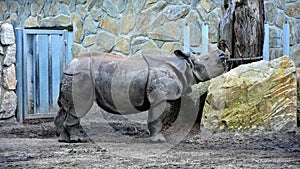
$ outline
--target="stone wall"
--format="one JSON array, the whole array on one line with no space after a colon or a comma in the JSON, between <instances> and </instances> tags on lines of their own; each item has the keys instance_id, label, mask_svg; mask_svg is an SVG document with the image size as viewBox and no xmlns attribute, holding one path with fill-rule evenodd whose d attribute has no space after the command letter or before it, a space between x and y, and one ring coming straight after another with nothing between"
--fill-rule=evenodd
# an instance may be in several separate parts
<instances>
[{"instance_id":1,"label":"stone wall","mask_svg":"<svg viewBox=\"0 0 300 169\"><path fill-rule=\"evenodd\" d=\"M9 22L16 26L28 28L71 28L74 32L74 40L73 51L75 55L82 52L93 51L105 51L114 52L126 55L136 55L137 52L145 49L149 49L155 53L157 50L165 52L169 52L175 48L182 48L183 42L183 27L185 23L191 23L191 34L192 40L191 45L195 47L201 46L201 20L205 21L209 26L209 41L213 43L217 42L218 36L218 24L222 15L221 8L223 4L222 0L213 1L205 0L98 0L42 0L38 1L32 0L27 1L23 0L9 1L0 1L0 20ZM296 66L300 66L300 2L296 0L264 0L266 23L270 24L270 54L272 59L282 56L282 26L287 21L290 25L291 34L290 37L290 55L295 58Z\"/></svg>"},{"instance_id":2,"label":"stone wall","mask_svg":"<svg viewBox=\"0 0 300 169\"><path fill-rule=\"evenodd\" d=\"M15 115L16 108L17 102L17 97L15 93L16 87L16 74L15 69L16 57L15 59L16 53L16 48L14 30L12 25L7 23L4 23L0 22L0 119L5 119L16 116Z\"/></svg>"},{"instance_id":3,"label":"stone wall","mask_svg":"<svg viewBox=\"0 0 300 169\"><path fill-rule=\"evenodd\" d=\"M270 25L270 55L272 59L282 56L282 34L283 24L287 22L290 24L290 55L293 57L297 67L300 67L300 1L294 0L265 0L265 22Z\"/></svg>"},{"instance_id":4,"label":"stone wall","mask_svg":"<svg viewBox=\"0 0 300 169\"><path fill-rule=\"evenodd\" d=\"M186 23L190 24L191 36L191 46L196 47L201 47L201 25L203 21L209 25L209 37L203 37L208 39L213 43L217 42L217 34L218 26L221 14L220 1L198 0L102 0L98 1L94 0L79 0L75 1L67 0L56 0L48 1L44 0L34 1L15 0L17 1L8 1L0 2L0 20L5 20L10 22L17 26L28 28L72 28L74 33L73 55L77 55L79 53L91 51L99 51L112 52L124 55L139 55L141 51L147 51L153 53L161 52L165 53L169 53L175 49L182 48L183 44L183 28Z\"/></svg>"}]
</instances>

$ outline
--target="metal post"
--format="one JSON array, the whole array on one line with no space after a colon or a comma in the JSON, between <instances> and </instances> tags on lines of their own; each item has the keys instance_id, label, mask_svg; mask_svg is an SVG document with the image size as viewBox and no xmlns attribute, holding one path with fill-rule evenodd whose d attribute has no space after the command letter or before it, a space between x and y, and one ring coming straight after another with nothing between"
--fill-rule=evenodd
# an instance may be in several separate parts
<instances>
[{"instance_id":1,"label":"metal post","mask_svg":"<svg viewBox=\"0 0 300 169\"><path fill-rule=\"evenodd\" d=\"M190 28L188 24L186 24L184 28L184 52L190 52Z\"/></svg>"},{"instance_id":2,"label":"metal post","mask_svg":"<svg viewBox=\"0 0 300 169\"><path fill-rule=\"evenodd\" d=\"M289 53L290 39L289 40L290 36L290 30L289 23L288 25L287 23L283 25L283 34L282 36L283 40L282 38L283 50L283 55L289 56L290 55Z\"/></svg>"},{"instance_id":3,"label":"metal post","mask_svg":"<svg viewBox=\"0 0 300 169\"><path fill-rule=\"evenodd\" d=\"M22 123L24 119L23 108L23 88L22 84L23 78L22 80L23 64L23 31L21 28L17 28L15 29L16 41L16 65L17 89L17 95L18 105L17 103L18 108L17 117L18 121Z\"/></svg>"},{"instance_id":4,"label":"metal post","mask_svg":"<svg viewBox=\"0 0 300 169\"><path fill-rule=\"evenodd\" d=\"M203 23L202 28L202 53L200 54L204 54L208 53L208 34L209 36L208 31L208 25L205 23Z\"/></svg>"},{"instance_id":5,"label":"metal post","mask_svg":"<svg viewBox=\"0 0 300 169\"><path fill-rule=\"evenodd\" d=\"M264 37L263 52L263 60L267 60L268 61L270 60L269 51L269 26L270 25L266 24L264 26Z\"/></svg>"}]
</instances>

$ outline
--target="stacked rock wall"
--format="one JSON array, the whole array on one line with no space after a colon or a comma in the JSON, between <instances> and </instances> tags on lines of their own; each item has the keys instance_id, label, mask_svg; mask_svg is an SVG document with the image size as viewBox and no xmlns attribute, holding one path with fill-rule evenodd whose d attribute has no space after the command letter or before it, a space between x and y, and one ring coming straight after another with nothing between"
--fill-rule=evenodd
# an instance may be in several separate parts
<instances>
[{"instance_id":1,"label":"stacked rock wall","mask_svg":"<svg viewBox=\"0 0 300 169\"><path fill-rule=\"evenodd\" d=\"M283 51L282 44L282 36L283 24L289 23L290 27L290 54L299 68L300 64L300 1L296 0L265 0L264 4L265 6L265 23L270 24L270 55L272 59L282 56Z\"/></svg>"},{"instance_id":2,"label":"stacked rock wall","mask_svg":"<svg viewBox=\"0 0 300 169\"><path fill-rule=\"evenodd\" d=\"M144 49L149 49L155 52L159 51L168 52L176 48L181 48L183 40L183 26L186 22L191 23L191 34L192 40L191 45L195 47L201 46L201 20L209 24L209 41L213 43L217 42L218 38L218 24L222 15L221 8L223 4L223 0L212 1L206 0L103 0L79 0L75 1L71 0L47 0L34 1L16 0L14 1L0 1L0 20L10 22L16 27L35 28L65 28L72 29L74 33L74 40L73 51L75 55L82 52L91 51L104 51L115 52L127 55L133 55ZM285 21L290 24L290 55L295 58L296 66L300 66L300 2L296 0L265 0L265 22L270 24L270 54L272 59L282 57L282 28Z\"/></svg>"},{"instance_id":3,"label":"stacked rock wall","mask_svg":"<svg viewBox=\"0 0 300 169\"><path fill-rule=\"evenodd\" d=\"M15 93L16 87L16 74L15 69L16 57L15 59L16 53L16 48L14 30L12 25L7 23L4 23L0 22L0 119L6 119L15 116L16 107L17 103L17 97Z\"/></svg>"},{"instance_id":4,"label":"stacked rock wall","mask_svg":"<svg viewBox=\"0 0 300 169\"><path fill-rule=\"evenodd\" d=\"M125 55L139 55L141 51L148 51L152 53L159 53L157 52L169 53L175 49L182 48L183 44L184 24L190 24L191 36L191 47L201 47L201 26L203 21L209 25L209 38L210 42L216 43L218 38L218 26L221 16L220 1L198 0L115 0L84 0L70 1L72 0L32 1L17 0L15 1L5 1L0 2L0 20L5 20L10 22L17 26L28 28L71 28L74 33L73 55L80 53L91 51L98 51L113 52Z\"/></svg>"}]
</instances>

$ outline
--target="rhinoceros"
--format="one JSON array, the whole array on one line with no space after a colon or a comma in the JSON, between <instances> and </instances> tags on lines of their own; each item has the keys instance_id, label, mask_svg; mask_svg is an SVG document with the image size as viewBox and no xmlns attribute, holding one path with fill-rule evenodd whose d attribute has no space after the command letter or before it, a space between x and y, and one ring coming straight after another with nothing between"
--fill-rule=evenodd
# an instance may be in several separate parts
<instances>
[{"instance_id":1,"label":"rhinoceros","mask_svg":"<svg viewBox=\"0 0 300 169\"><path fill-rule=\"evenodd\" d=\"M148 110L148 127L152 141L166 141L161 132L163 125L161 116L163 112L169 111L167 105L171 104L179 100L182 96L191 92L191 86L196 83L208 80L222 74L225 68L221 58L225 56L221 50L216 49L204 55L198 55L191 53L185 53L179 50L174 51L174 55L143 55L143 57L125 57L104 53L91 53L83 54L72 60L66 67L63 73L60 85L60 94L58 100L58 104L60 108L54 120L56 126L60 135L58 141L63 142L77 142L82 140L80 120L90 109L95 101L101 108L110 113L123 115L139 113Z\"/></svg>"}]
</instances>

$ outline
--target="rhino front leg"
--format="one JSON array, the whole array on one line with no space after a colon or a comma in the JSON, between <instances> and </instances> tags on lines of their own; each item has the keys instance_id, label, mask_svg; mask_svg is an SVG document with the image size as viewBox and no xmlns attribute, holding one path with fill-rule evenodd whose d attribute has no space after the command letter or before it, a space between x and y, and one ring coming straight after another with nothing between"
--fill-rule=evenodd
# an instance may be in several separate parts
<instances>
[{"instance_id":1,"label":"rhino front leg","mask_svg":"<svg viewBox=\"0 0 300 169\"><path fill-rule=\"evenodd\" d=\"M60 108L55 118L54 117L54 122L57 136L59 136L59 142L69 142L70 139L68 138L70 137L67 131L65 130L64 125L63 125L66 119L66 115L67 115L65 110L62 108Z\"/></svg>"},{"instance_id":2,"label":"rhino front leg","mask_svg":"<svg viewBox=\"0 0 300 169\"><path fill-rule=\"evenodd\" d=\"M166 140L164 136L163 136L161 132L163 125L162 119L162 115L166 110L166 106L167 102L165 101L162 102L155 106L150 108L149 110L148 117L148 128L150 132L151 140L151 141L156 142L165 142Z\"/></svg>"}]
</instances>

